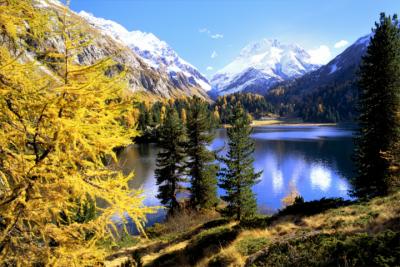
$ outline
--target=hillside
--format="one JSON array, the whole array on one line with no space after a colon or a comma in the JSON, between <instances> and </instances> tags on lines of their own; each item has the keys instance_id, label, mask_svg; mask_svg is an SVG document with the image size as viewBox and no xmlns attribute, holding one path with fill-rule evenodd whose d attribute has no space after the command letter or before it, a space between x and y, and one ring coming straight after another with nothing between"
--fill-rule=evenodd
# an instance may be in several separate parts
<instances>
[{"instance_id":1,"label":"hillside","mask_svg":"<svg viewBox=\"0 0 400 267\"><path fill-rule=\"evenodd\" d=\"M371 35L367 35L360 38L343 52L328 63L316 70L296 79L280 83L274 86L270 91L265 94L267 99L278 105L286 105L287 109L285 112L291 113L301 117L306 121L344 121L353 120L356 116L356 102L358 98L357 79L357 73L362 57L365 53L369 43Z\"/></svg>"},{"instance_id":2,"label":"hillside","mask_svg":"<svg viewBox=\"0 0 400 267\"><path fill-rule=\"evenodd\" d=\"M197 225L188 225L184 218L174 224L157 225L148 229L149 239L141 239L140 245L126 248L119 248L118 253L112 253L108 258L107 266L118 266L125 262L136 262L137 266L298 266L400 266L400 192L391 196L380 198L376 198L368 202L351 202L338 199L324 199L317 201L302 203L298 202L272 216L261 216L253 220L239 224L222 218L218 219L209 215L208 222ZM192 217L193 221L201 222L201 219ZM207 221L207 214L202 219Z\"/></svg>"},{"instance_id":3,"label":"hillside","mask_svg":"<svg viewBox=\"0 0 400 267\"><path fill-rule=\"evenodd\" d=\"M167 47L176 60L180 59L181 68L172 73L161 67L157 68L130 46L124 42L118 41L98 27L88 22L88 14L84 13L78 14L69 10L67 14L72 23L76 35L84 36L89 44L84 47L82 52L73 60L80 65L87 65L105 58L111 58L115 63L115 68L111 71L126 72L125 78L128 91L149 98L155 99L197 95L208 99L205 89L208 89L207 80L191 65L183 62L171 48ZM61 38L59 22L65 8L58 0L36 0L32 2L35 8L35 16L42 16L46 18L48 30L45 35L33 37L27 35L18 37L18 46L3 32L0 37L3 46L19 55L21 59L27 62L34 62L40 65L44 75L48 75L57 80L60 76L59 70L49 62L58 60L51 57L53 52L61 52L64 48ZM18 27L35 28L35 25L30 25L31 21L28 16L22 25L15 25ZM14 10L17 17L19 10ZM142 44L147 42L142 40ZM166 46L166 42L161 42Z\"/></svg>"}]
</instances>

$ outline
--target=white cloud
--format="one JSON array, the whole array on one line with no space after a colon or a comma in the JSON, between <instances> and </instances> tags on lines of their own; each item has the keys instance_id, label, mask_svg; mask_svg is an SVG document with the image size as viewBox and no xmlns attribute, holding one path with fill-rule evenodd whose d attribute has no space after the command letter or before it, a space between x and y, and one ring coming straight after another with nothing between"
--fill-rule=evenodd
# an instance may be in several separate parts
<instances>
[{"instance_id":1,"label":"white cloud","mask_svg":"<svg viewBox=\"0 0 400 267\"><path fill-rule=\"evenodd\" d=\"M224 37L223 34L222 34L216 33L218 34L214 34L210 36L212 39L222 39Z\"/></svg>"},{"instance_id":2,"label":"white cloud","mask_svg":"<svg viewBox=\"0 0 400 267\"><path fill-rule=\"evenodd\" d=\"M211 32L206 28L203 28L199 29L199 32L202 33L206 33L210 34Z\"/></svg>"},{"instance_id":3,"label":"white cloud","mask_svg":"<svg viewBox=\"0 0 400 267\"><path fill-rule=\"evenodd\" d=\"M216 51L213 51L211 55L212 60L213 59L217 57L218 55Z\"/></svg>"},{"instance_id":4,"label":"white cloud","mask_svg":"<svg viewBox=\"0 0 400 267\"><path fill-rule=\"evenodd\" d=\"M209 66L205 69L208 71L212 71L214 68L211 66Z\"/></svg>"},{"instance_id":5,"label":"white cloud","mask_svg":"<svg viewBox=\"0 0 400 267\"><path fill-rule=\"evenodd\" d=\"M307 52L310 54L311 58L311 63L316 64L325 64L329 62L332 58L332 54L328 46L324 45L320 45L318 48L310 50Z\"/></svg>"},{"instance_id":6,"label":"white cloud","mask_svg":"<svg viewBox=\"0 0 400 267\"><path fill-rule=\"evenodd\" d=\"M334 44L334 48L339 49L337 48L341 48L347 46L349 42L346 40L342 40L338 41L338 42Z\"/></svg>"},{"instance_id":7,"label":"white cloud","mask_svg":"<svg viewBox=\"0 0 400 267\"><path fill-rule=\"evenodd\" d=\"M214 39L221 39L225 36L223 34L219 33L212 33L209 29L204 27L199 29L199 33L204 34L205 34L211 38Z\"/></svg>"}]
</instances>

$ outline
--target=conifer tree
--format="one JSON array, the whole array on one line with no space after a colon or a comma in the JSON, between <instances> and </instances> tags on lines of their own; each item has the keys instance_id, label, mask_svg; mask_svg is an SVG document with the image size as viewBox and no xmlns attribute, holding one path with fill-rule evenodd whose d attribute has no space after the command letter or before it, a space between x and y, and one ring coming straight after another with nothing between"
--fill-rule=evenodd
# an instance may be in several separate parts
<instances>
[{"instance_id":1,"label":"conifer tree","mask_svg":"<svg viewBox=\"0 0 400 267\"><path fill-rule=\"evenodd\" d=\"M358 135L356 139L356 148L355 155L358 171L356 177L352 180L354 187L352 191L352 195L362 198L369 198L378 195L384 195L395 189L398 185L399 174L394 163L399 162L399 146L395 144L400 141L400 120L399 116L400 108L400 33L397 16L387 16L382 12L379 23L375 24L373 35L360 69L360 95L359 110L360 110Z\"/></svg>"},{"instance_id":2,"label":"conifer tree","mask_svg":"<svg viewBox=\"0 0 400 267\"><path fill-rule=\"evenodd\" d=\"M176 110L172 107L168 107L165 114L165 118L160 130L159 146L161 149L157 156L157 168L155 172L159 192L157 196L161 201L161 203L169 209L169 214L172 214L180 209L180 206L177 194L184 190L182 183L186 181L184 174L184 162L185 158L184 143L186 138L184 128Z\"/></svg>"},{"instance_id":3,"label":"conifer tree","mask_svg":"<svg viewBox=\"0 0 400 267\"><path fill-rule=\"evenodd\" d=\"M183 124L186 124L187 122L187 113L185 108L182 108L181 111L181 119Z\"/></svg>"},{"instance_id":4,"label":"conifer tree","mask_svg":"<svg viewBox=\"0 0 400 267\"><path fill-rule=\"evenodd\" d=\"M112 234L111 227L115 216L130 216L142 232L146 214L154 209L143 206L143 192L129 190L128 183L132 176L125 177L105 164L105 158L117 160L113 147L131 144L130 138L137 133L124 126L122 115L130 112L132 99L123 94L124 85L121 80L123 73L110 77L104 74L116 64L109 57L90 65L82 66L77 64L77 57L87 45L78 24L72 21L73 17L67 7L59 7L59 13L51 13L51 19L46 17L50 12L34 8L30 0L5 0L0 5L0 31L14 38L11 43L4 39L0 47L0 235L0 262L6 266L67 266L71 264L78 266L93 266L105 259L106 250L98 245L100 241L110 238ZM24 46L29 46L24 40L26 28L30 32L29 37L40 44L46 38L57 38L64 43L58 50L41 51L58 72L48 76L35 60L24 54ZM46 21L60 22L56 27L60 32L50 30L42 24L42 18ZM105 205L88 207L79 210L79 206L94 200L99 200ZM80 223L64 223L68 220Z\"/></svg>"},{"instance_id":5,"label":"conifer tree","mask_svg":"<svg viewBox=\"0 0 400 267\"><path fill-rule=\"evenodd\" d=\"M252 131L250 118L238 103L234 108L231 120L233 125L227 129L229 149L226 156L221 159L225 166L221 169L220 176L221 176L219 186L227 192L221 198L227 202L227 206L224 212L229 216L236 217L237 220L253 216L256 212L256 201L254 193L252 191L252 186L256 184L262 172L255 172L253 165L254 160L252 156L255 149L254 142L249 138Z\"/></svg>"},{"instance_id":6,"label":"conifer tree","mask_svg":"<svg viewBox=\"0 0 400 267\"><path fill-rule=\"evenodd\" d=\"M208 113L207 104L198 97L193 97L191 103L188 114L187 123L187 127L188 141L186 145L186 151L188 156L187 169L188 167L191 184L190 191L191 192L190 199L192 208L199 209L204 208L206 209L215 206L217 203L217 176L218 167L214 162L216 159L215 153L206 149L213 139L210 122L208 118Z\"/></svg>"}]
</instances>

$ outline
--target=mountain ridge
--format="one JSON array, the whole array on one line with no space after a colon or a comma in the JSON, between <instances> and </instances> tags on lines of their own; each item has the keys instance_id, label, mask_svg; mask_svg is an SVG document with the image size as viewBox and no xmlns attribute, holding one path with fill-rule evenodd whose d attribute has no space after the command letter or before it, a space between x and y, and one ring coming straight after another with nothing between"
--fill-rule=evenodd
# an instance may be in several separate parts
<instances>
[{"instance_id":1,"label":"mountain ridge","mask_svg":"<svg viewBox=\"0 0 400 267\"><path fill-rule=\"evenodd\" d=\"M203 89L207 91L211 89L207 79L192 65L180 57L166 42L161 40L152 33L141 32L137 30L133 31L128 31L126 28L114 21L96 17L92 14L85 11L80 11L78 14L86 20L90 24L105 34L111 37L118 42L129 47L149 65L153 68L158 70L163 69L169 73L171 79L175 81L178 72L187 77L188 81L194 85L198 85Z\"/></svg>"},{"instance_id":2,"label":"mountain ridge","mask_svg":"<svg viewBox=\"0 0 400 267\"><path fill-rule=\"evenodd\" d=\"M75 63L81 65L89 65L106 58L110 58L115 64L115 69L118 71L125 70L125 79L127 86L127 91L141 96L141 98L149 100L158 100L168 98L177 98L196 95L204 99L210 99L203 87L207 87L207 80L203 81L205 78L191 65L183 61L187 70L180 70L172 73L163 68L156 68L150 65L148 60L123 43L117 41L109 35L105 34L89 23L82 17L72 10L68 9L67 14L74 31L80 32L80 36L84 36L85 40L90 40L89 44L81 49L74 59ZM34 8L35 12L35 16L47 16L48 28L46 35L33 39L26 35L18 37L20 42L24 44L18 48L18 54L21 54L21 60L32 62L39 65L44 75L49 75L57 79L62 75L57 68L49 63L49 58L45 59L53 52L63 52L64 46L61 35L57 34L60 30L60 22L66 6L58 0L34 0L30 3ZM4 35L0 37L5 46L11 51L17 49L13 45L8 36ZM30 21L27 19L24 25L19 25L19 27L30 27ZM187 73L191 70L193 74Z\"/></svg>"},{"instance_id":3,"label":"mountain ridge","mask_svg":"<svg viewBox=\"0 0 400 267\"><path fill-rule=\"evenodd\" d=\"M264 93L271 87L277 83L303 75L318 68L320 66L311 62L311 57L306 50L296 44L284 44L275 39L269 39L265 38L260 41L251 43L246 46L240 51L239 56L226 66L215 74L211 80L211 82L214 92L219 95L229 94L241 91Z\"/></svg>"},{"instance_id":4,"label":"mountain ridge","mask_svg":"<svg viewBox=\"0 0 400 267\"><path fill-rule=\"evenodd\" d=\"M357 73L363 57L367 50L372 34L367 34L358 39L341 53L325 65L316 70L295 79L279 83L274 86L265 94L266 98L278 105L285 105L295 107L297 111L295 115L302 117L305 120L312 120L323 121L327 119L331 121L355 120L357 113L356 102L358 98L357 77ZM322 115L321 110L328 111L333 114ZM331 118L325 118L326 115Z\"/></svg>"}]
</instances>

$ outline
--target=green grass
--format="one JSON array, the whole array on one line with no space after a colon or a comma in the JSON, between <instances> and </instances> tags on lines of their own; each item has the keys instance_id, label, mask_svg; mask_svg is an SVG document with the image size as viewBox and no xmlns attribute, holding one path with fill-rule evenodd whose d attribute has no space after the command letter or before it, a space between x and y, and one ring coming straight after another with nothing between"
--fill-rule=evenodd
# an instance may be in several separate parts
<instances>
[{"instance_id":1,"label":"green grass","mask_svg":"<svg viewBox=\"0 0 400 267\"><path fill-rule=\"evenodd\" d=\"M249 237L251 238L246 238L241 240L236 244L236 248L239 253L245 256L248 256L262 249L262 248L266 247L269 242L267 238L263 237L253 238L255 237Z\"/></svg>"},{"instance_id":2,"label":"green grass","mask_svg":"<svg viewBox=\"0 0 400 267\"><path fill-rule=\"evenodd\" d=\"M140 237L127 234L123 233L120 237L116 237L114 241L110 238L106 240L102 240L99 246L111 251L116 251L120 249L125 248L132 247L136 245L140 242Z\"/></svg>"},{"instance_id":3,"label":"green grass","mask_svg":"<svg viewBox=\"0 0 400 267\"><path fill-rule=\"evenodd\" d=\"M270 246L268 253L260 257L254 262L253 266L328 266L400 266L400 232L385 231L376 235L369 235L366 233L342 234L320 234L304 239L294 239L287 242L277 243Z\"/></svg>"},{"instance_id":4,"label":"green grass","mask_svg":"<svg viewBox=\"0 0 400 267\"><path fill-rule=\"evenodd\" d=\"M290 206L271 216L259 215L249 220L239 223L231 221L225 218L209 218L207 222L203 215L196 217L196 223L186 221L189 217L185 216L166 225L161 224L149 229L152 237L147 244L140 245L140 250L130 250L132 262L136 258L141 258L144 266L243 266L246 261L254 261L254 266L400 266L400 192L390 196L378 198L365 202L352 202L339 199L322 199L318 201L304 202L299 199L294 205Z\"/></svg>"}]
</instances>

